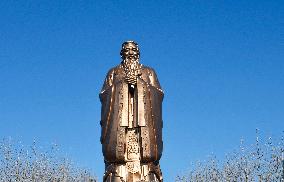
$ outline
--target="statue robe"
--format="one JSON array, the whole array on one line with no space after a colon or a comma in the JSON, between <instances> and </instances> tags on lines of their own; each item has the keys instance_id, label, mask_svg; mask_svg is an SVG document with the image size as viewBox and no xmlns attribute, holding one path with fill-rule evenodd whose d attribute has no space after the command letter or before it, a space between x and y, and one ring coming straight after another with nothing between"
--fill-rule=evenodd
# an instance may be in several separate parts
<instances>
[{"instance_id":1,"label":"statue robe","mask_svg":"<svg viewBox=\"0 0 284 182\"><path fill-rule=\"evenodd\" d=\"M129 116L129 85L125 81L125 74L122 65L119 65L109 71L106 78L100 95L100 99L102 104L101 117L101 141L103 148L103 154L106 163L125 163L126 130L129 126L128 120ZM135 86L134 99L137 107L134 112L137 126L132 126L140 129L141 163L156 162L161 158L163 148L162 135L162 107L163 93L154 70L148 67L142 66L141 69L141 75L137 80L137 85Z\"/></svg>"}]
</instances>

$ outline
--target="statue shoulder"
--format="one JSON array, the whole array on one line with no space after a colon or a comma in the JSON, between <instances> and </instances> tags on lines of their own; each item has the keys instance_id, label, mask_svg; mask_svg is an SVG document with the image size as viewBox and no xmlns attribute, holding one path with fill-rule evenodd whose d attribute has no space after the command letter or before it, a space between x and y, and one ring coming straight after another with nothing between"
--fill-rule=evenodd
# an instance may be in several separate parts
<instances>
[{"instance_id":1,"label":"statue shoulder","mask_svg":"<svg viewBox=\"0 0 284 182\"><path fill-rule=\"evenodd\" d=\"M113 67L110 69L109 70L107 73L108 77L110 75L114 75L112 74L117 73L121 71L122 70L121 65L116 65L118 66Z\"/></svg>"},{"instance_id":2,"label":"statue shoulder","mask_svg":"<svg viewBox=\"0 0 284 182\"><path fill-rule=\"evenodd\" d=\"M152 68L148 66L142 65L141 68L143 73L148 73L146 74L151 75L155 74L155 70Z\"/></svg>"},{"instance_id":3,"label":"statue shoulder","mask_svg":"<svg viewBox=\"0 0 284 182\"><path fill-rule=\"evenodd\" d=\"M102 90L102 92L101 93L109 87L112 86L112 85L114 81L115 75L119 72L120 68L120 65L116 66L110 69L107 73L104 83Z\"/></svg>"},{"instance_id":4,"label":"statue shoulder","mask_svg":"<svg viewBox=\"0 0 284 182\"><path fill-rule=\"evenodd\" d=\"M142 71L141 70L142 74L142 79L159 90L162 94L163 93L155 71L153 68L146 66L142 65L141 67Z\"/></svg>"}]
</instances>

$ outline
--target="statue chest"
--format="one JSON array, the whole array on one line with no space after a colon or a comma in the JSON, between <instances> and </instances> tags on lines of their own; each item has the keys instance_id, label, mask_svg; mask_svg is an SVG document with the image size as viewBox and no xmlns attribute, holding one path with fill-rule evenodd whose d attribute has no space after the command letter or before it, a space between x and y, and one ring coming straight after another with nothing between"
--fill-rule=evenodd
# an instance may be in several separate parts
<instances>
[{"instance_id":1,"label":"statue chest","mask_svg":"<svg viewBox=\"0 0 284 182\"><path fill-rule=\"evenodd\" d=\"M115 83L120 81L124 81L126 76L126 74L123 69L124 68L120 67L114 71L113 78L113 82ZM151 75L147 70L143 69L141 70L141 74L140 78L146 82L146 83L150 83L150 79Z\"/></svg>"}]
</instances>

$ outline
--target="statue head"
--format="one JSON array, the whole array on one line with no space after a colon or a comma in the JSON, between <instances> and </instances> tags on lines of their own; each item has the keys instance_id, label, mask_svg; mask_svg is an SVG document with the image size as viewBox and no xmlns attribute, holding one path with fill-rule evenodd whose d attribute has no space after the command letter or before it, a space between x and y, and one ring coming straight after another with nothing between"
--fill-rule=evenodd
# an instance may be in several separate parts
<instances>
[{"instance_id":1,"label":"statue head","mask_svg":"<svg viewBox=\"0 0 284 182\"><path fill-rule=\"evenodd\" d=\"M139 48L137 43L133 41L127 41L122 44L122 48L120 54L122 59L125 60L132 60L139 61L140 51L139 53Z\"/></svg>"},{"instance_id":2,"label":"statue head","mask_svg":"<svg viewBox=\"0 0 284 182\"><path fill-rule=\"evenodd\" d=\"M136 83L137 76L141 74L140 71L141 64L139 64L139 58L140 54L138 46L138 44L133 41L127 41L122 44L122 48L120 53L122 60L121 64L122 64L123 67L126 74L126 77L129 83L135 85Z\"/></svg>"}]
</instances>

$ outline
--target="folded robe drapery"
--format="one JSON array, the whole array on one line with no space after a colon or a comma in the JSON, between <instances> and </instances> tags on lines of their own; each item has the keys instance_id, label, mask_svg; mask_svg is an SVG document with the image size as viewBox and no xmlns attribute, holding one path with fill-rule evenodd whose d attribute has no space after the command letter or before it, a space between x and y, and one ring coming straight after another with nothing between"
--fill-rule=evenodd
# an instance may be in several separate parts
<instances>
[{"instance_id":1,"label":"folded robe drapery","mask_svg":"<svg viewBox=\"0 0 284 182\"><path fill-rule=\"evenodd\" d=\"M100 99L102 103L101 122L102 131L101 136L101 142L103 146L103 154L106 162L114 163L121 163L125 162L124 156L125 150L125 138L126 130L129 126L128 118L129 118L128 106L129 100L129 86L120 76L118 67L108 74L103 90L100 95ZM135 88L134 100L137 104L137 112L135 112L137 121L137 126L140 130L141 152L141 162L154 162L159 160L162 154L163 145L162 140L162 105L163 95L154 71L147 67L143 67L142 71L142 76L137 79L137 84ZM112 79L111 82L108 78Z\"/></svg>"}]
</instances>

